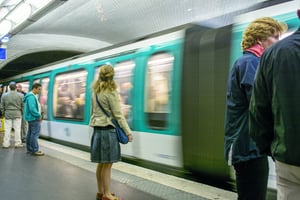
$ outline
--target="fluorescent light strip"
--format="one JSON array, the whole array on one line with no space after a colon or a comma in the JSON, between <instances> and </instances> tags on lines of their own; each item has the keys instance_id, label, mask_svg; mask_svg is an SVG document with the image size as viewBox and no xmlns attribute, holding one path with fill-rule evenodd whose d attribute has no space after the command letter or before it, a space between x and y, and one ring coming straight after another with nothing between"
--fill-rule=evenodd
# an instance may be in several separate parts
<instances>
[{"instance_id":1,"label":"fluorescent light strip","mask_svg":"<svg viewBox=\"0 0 300 200\"><path fill-rule=\"evenodd\" d=\"M55 0L12 0L6 1L0 0L0 38L4 37L15 29L21 24L36 13L43 8L47 6L52 2Z\"/></svg>"}]
</instances>

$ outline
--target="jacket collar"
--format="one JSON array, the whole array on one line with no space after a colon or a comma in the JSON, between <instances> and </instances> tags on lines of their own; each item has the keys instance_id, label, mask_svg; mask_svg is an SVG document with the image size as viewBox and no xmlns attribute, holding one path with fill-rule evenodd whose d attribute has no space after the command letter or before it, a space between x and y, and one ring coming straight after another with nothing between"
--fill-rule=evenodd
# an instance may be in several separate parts
<instances>
[{"instance_id":1,"label":"jacket collar","mask_svg":"<svg viewBox=\"0 0 300 200\"><path fill-rule=\"evenodd\" d=\"M260 44L256 44L254 45L246 50L246 51L250 52L254 54L258 57L262 57L261 56L264 51L264 49Z\"/></svg>"}]
</instances>

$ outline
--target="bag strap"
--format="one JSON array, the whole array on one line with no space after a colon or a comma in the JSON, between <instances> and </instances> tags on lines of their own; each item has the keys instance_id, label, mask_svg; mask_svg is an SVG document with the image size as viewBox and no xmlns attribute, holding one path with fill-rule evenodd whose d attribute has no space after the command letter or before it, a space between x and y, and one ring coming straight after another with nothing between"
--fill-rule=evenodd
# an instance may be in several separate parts
<instances>
[{"instance_id":1,"label":"bag strap","mask_svg":"<svg viewBox=\"0 0 300 200\"><path fill-rule=\"evenodd\" d=\"M97 103L101 109L105 114L109 119L110 117L110 115L108 113L102 106L98 99L97 94L95 94Z\"/></svg>"}]
</instances>

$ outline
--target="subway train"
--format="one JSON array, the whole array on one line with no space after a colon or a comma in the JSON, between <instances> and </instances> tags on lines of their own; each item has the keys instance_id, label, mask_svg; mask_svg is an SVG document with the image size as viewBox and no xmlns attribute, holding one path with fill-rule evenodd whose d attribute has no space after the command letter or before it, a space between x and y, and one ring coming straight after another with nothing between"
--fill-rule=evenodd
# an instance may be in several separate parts
<instances>
[{"instance_id":1,"label":"subway train","mask_svg":"<svg viewBox=\"0 0 300 200\"><path fill-rule=\"evenodd\" d=\"M99 65L110 64L115 68L115 79L117 83L123 112L133 132L134 142L121 146L123 159L143 161L150 163L154 166L161 166L176 170L182 170L197 176L207 177L213 180L228 182L234 179L233 170L226 163L224 157L224 122L227 80L230 69L235 59L241 55L240 43L243 31L249 22L258 17L271 16L280 21L285 21L289 27L287 35L298 29L299 21L296 14L297 2L291 1L285 3L262 8L237 16L233 24L216 28L192 24L184 25L136 40L116 45L68 59L46 65L25 73L10 77L1 82L7 86L10 80L22 84L24 92L28 92L34 82L42 83L42 88L39 98L44 118L42 122L41 137L75 147L88 150L92 133L92 129L89 125L91 110L91 85L98 75ZM274 166L270 160L270 175L269 188L276 189Z\"/></svg>"}]
</instances>

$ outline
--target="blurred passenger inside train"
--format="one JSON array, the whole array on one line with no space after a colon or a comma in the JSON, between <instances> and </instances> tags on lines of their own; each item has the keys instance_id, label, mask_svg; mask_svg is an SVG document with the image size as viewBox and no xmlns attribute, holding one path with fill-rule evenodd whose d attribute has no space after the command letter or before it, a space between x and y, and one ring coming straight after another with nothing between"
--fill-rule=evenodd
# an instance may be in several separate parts
<instances>
[{"instance_id":1,"label":"blurred passenger inside train","mask_svg":"<svg viewBox=\"0 0 300 200\"><path fill-rule=\"evenodd\" d=\"M300 196L300 148L299 144L300 138L300 98L299 94L300 88L300 70L299 66L300 60L300 27L296 32L265 51L261 58L259 67L254 81L253 92L250 102L250 133L261 153L271 155L275 160L275 165L277 180L277 200L298 200ZM298 15L300 19L300 10L298 10Z\"/></svg>"},{"instance_id":2,"label":"blurred passenger inside train","mask_svg":"<svg viewBox=\"0 0 300 200\"><path fill-rule=\"evenodd\" d=\"M74 113L74 117L78 119L83 119L84 108L85 102L85 86L80 86L80 92L76 98L75 97L75 101L76 107Z\"/></svg>"},{"instance_id":3,"label":"blurred passenger inside train","mask_svg":"<svg viewBox=\"0 0 300 200\"><path fill-rule=\"evenodd\" d=\"M74 116L74 112L72 104L72 100L67 96L65 97L61 97L59 98L60 104L57 110L57 117L73 118Z\"/></svg>"},{"instance_id":4,"label":"blurred passenger inside train","mask_svg":"<svg viewBox=\"0 0 300 200\"><path fill-rule=\"evenodd\" d=\"M28 123L28 130L27 134L26 143L27 153L28 153L34 156L43 156L44 154L43 152L39 151L38 139L39 137L41 125L42 118L41 111L41 107L37 96L41 91L41 84L39 83L34 83L32 87L32 89L30 93L29 91L23 99L24 105L24 117L25 119Z\"/></svg>"},{"instance_id":5,"label":"blurred passenger inside train","mask_svg":"<svg viewBox=\"0 0 300 200\"><path fill-rule=\"evenodd\" d=\"M57 117L61 117L72 118L74 117L74 111L73 104L74 98L71 92L70 92L68 84L64 83L65 84L62 84L59 91L58 92L58 102Z\"/></svg>"},{"instance_id":6,"label":"blurred passenger inside train","mask_svg":"<svg viewBox=\"0 0 300 200\"><path fill-rule=\"evenodd\" d=\"M119 144L114 126L109 117L104 113L100 107L100 104L106 112L110 113L110 116L117 120L120 125L128 136L130 142L134 139L125 118L122 113L120 99L117 90L117 85L113 78L114 78L114 70L112 66L108 65L104 65L100 67L99 74L92 87L93 94L92 101L92 111L90 120L90 124L94 129L91 141L91 161L97 163L98 163L96 172L98 191L96 198L98 200L118 200L118 197L111 193L110 188L111 172L112 164L121 160L121 155L120 144Z\"/></svg>"},{"instance_id":7,"label":"blurred passenger inside train","mask_svg":"<svg viewBox=\"0 0 300 200\"><path fill-rule=\"evenodd\" d=\"M47 89L48 85L45 86L43 83L40 95L40 101L41 109L42 117L43 119L47 119L47 105L48 95L48 91Z\"/></svg>"},{"instance_id":8,"label":"blurred passenger inside train","mask_svg":"<svg viewBox=\"0 0 300 200\"><path fill-rule=\"evenodd\" d=\"M26 135L28 130L28 125L25 119L24 118L24 117L22 117L21 128L21 139L22 143L25 143L26 139ZM22 84L18 83L20 84L17 84L17 90L18 92L23 94L24 97L26 95L26 91L25 93L22 88ZM23 116L23 112L22 115Z\"/></svg>"},{"instance_id":9,"label":"blurred passenger inside train","mask_svg":"<svg viewBox=\"0 0 300 200\"><path fill-rule=\"evenodd\" d=\"M255 20L248 25L243 33L241 45L243 53L241 57L236 60L231 70L228 81L227 92L225 122L225 157L229 165L233 165L235 170L237 190L239 200L264 200L266 196L269 169L268 164L268 159L266 154L260 154L258 149L249 134L249 104L254 78L260 58L265 49L266 49L278 41L281 34L285 32L287 28L286 23L281 23L269 17L263 17Z\"/></svg>"},{"instance_id":10,"label":"blurred passenger inside train","mask_svg":"<svg viewBox=\"0 0 300 200\"><path fill-rule=\"evenodd\" d=\"M124 115L127 120L127 122L129 122L128 119L129 119L131 114L130 113L132 102L132 93L131 95L132 88L132 84L129 82L125 82L121 84L120 93L119 91L121 101L121 105L122 111Z\"/></svg>"},{"instance_id":11,"label":"blurred passenger inside train","mask_svg":"<svg viewBox=\"0 0 300 200\"><path fill-rule=\"evenodd\" d=\"M132 104L131 99L131 92L132 86L131 82L125 82L121 84L120 94L122 103L127 105L131 105Z\"/></svg>"},{"instance_id":12,"label":"blurred passenger inside train","mask_svg":"<svg viewBox=\"0 0 300 200\"><path fill-rule=\"evenodd\" d=\"M14 82L10 82L9 85L10 91L7 92L2 95L0 107L3 114L5 118L5 120L4 124L5 130L2 147L5 148L9 148L10 146L11 133L12 127L14 130L14 135L15 145L14 143L15 148L18 148L23 147L21 140L21 123L22 119L23 101L22 103L23 94L20 93L16 91L16 83Z\"/></svg>"},{"instance_id":13,"label":"blurred passenger inside train","mask_svg":"<svg viewBox=\"0 0 300 200\"><path fill-rule=\"evenodd\" d=\"M59 91L58 92L58 97L69 97L69 99L73 100L73 96L69 89L69 87L67 83L63 83L61 86Z\"/></svg>"}]
</instances>

